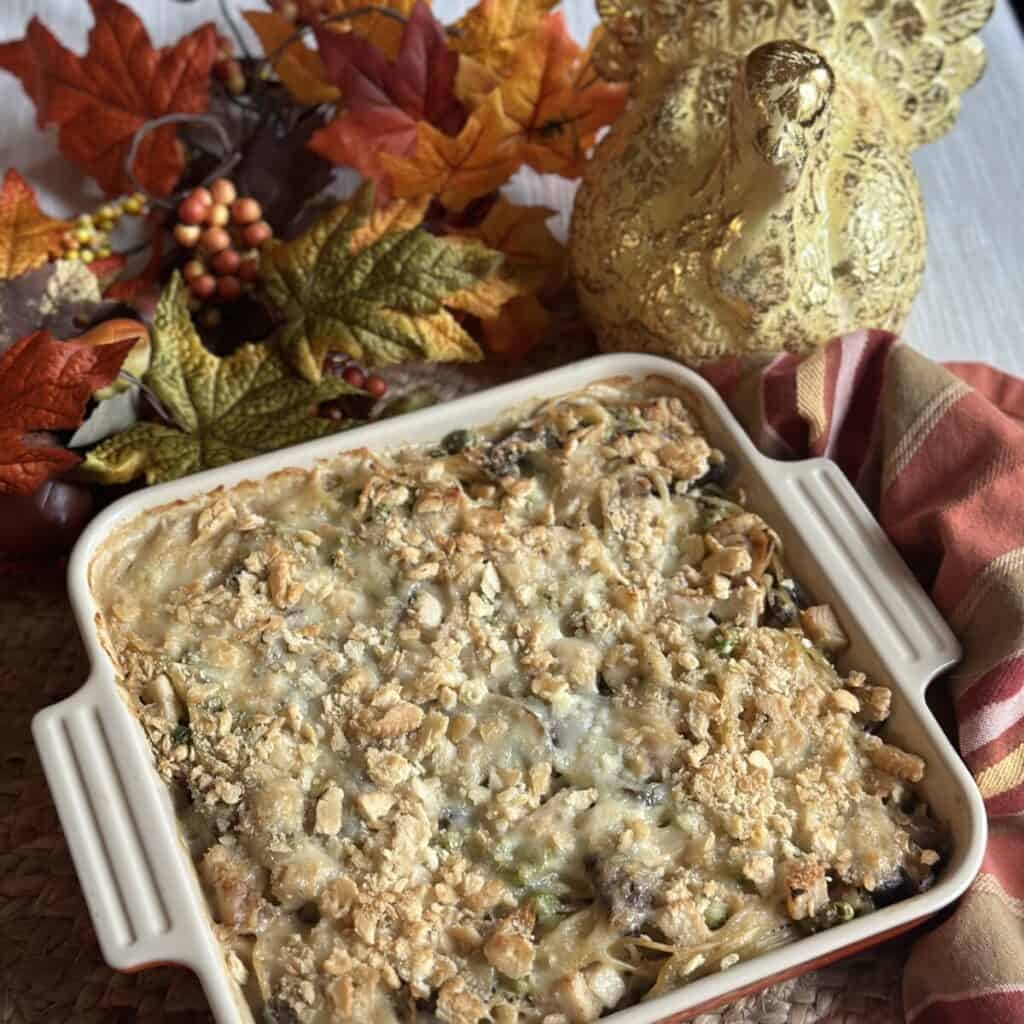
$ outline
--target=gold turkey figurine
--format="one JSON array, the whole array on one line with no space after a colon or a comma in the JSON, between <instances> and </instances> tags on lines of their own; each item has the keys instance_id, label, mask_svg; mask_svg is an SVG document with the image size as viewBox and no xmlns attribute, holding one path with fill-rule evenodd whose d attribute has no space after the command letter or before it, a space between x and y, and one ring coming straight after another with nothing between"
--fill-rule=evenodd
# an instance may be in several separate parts
<instances>
[{"instance_id":1,"label":"gold turkey figurine","mask_svg":"<svg viewBox=\"0 0 1024 1024\"><path fill-rule=\"evenodd\" d=\"M582 305L604 349L659 352L693 364L728 353L805 350L858 327L901 328L925 269L925 227L920 193L909 155L916 146L936 139L954 124L961 94L984 70L984 49L974 34L992 13L990 0L630 0L598 0L606 32L594 58L602 76L632 82L630 104L591 158L576 198L571 231L571 261Z\"/></svg>"}]
</instances>

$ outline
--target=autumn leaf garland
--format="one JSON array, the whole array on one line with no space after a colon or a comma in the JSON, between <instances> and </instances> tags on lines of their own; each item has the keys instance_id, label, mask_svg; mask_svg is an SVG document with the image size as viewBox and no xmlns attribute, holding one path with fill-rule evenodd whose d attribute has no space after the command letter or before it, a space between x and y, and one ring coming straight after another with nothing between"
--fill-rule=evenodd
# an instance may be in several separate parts
<instances>
[{"instance_id":1,"label":"autumn leaf garland","mask_svg":"<svg viewBox=\"0 0 1024 1024\"><path fill-rule=\"evenodd\" d=\"M436 195L447 209L457 212L502 185L525 162L539 171L578 177L599 129L614 120L626 102L626 86L601 80L590 61L593 44L584 51L568 34L561 12L549 13L552 0L483 0L463 17L450 41L424 1L419 0L408 18L397 59L390 61L356 31L339 33L324 25L316 34L324 77L340 92L339 114L310 140L312 149L331 162L354 167L378 185L378 198Z\"/></svg>"},{"instance_id":2,"label":"autumn leaf garland","mask_svg":"<svg viewBox=\"0 0 1024 1024\"><path fill-rule=\"evenodd\" d=\"M113 199L66 220L43 211L28 181L9 168L0 191L0 494L25 494L84 460L84 476L105 483L164 480L348 427L375 380L361 369L408 361L474 361L492 355L516 361L549 333L553 309L564 309L568 294L565 250L548 229L550 209L512 204L501 189L522 166L576 178L601 127L616 117L626 100L626 87L601 80L585 50L569 37L556 0L480 0L455 25L443 26L425 0L298 0L274 11L240 11L260 42L262 54L241 53L209 23L164 47L155 47L138 15L123 0L87 0L95 19L83 54L71 51L36 17L22 39L0 43L0 69L17 76L43 127L55 126L59 151ZM110 333L116 303L131 305L150 327L151 348ZM200 228L183 213L182 199L203 193L208 184L224 208ZM347 202L327 204L335 167L358 171L364 183ZM114 230L128 208L148 233L135 258ZM256 209L251 221L228 210L235 195ZM228 226L224 240L195 248L200 236ZM221 140L212 149L194 124L197 118ZM59 486L81 487L83 467ZM47 326L71 340L59 341L38 329Z\"/></svg>"},{"instance_id":3,"label":"autumn leaf garland","mask_svg":"<svg viewBox=\"0 0 1024 1024\"><path fill-rule=\"evenodd\" d=\"M168 47L154 48L139 17L121 0L89 0L95 21L83 56L69 50L35 17L23 39L0 44L0 67L17 76L36 106L39 126L56 124L61 151L112 195L127 191L137 181L156 197L173 191L188 168L179 124L163 120L224 111L224 75L216 69L234 65L235 89L253 83L254 95L240 106L254 112L248 144L236 164L244 178L266 185L256 165L272 161L278 177L302 167L296 203L269 201L269 212L286 220L270 225L281 233L306 199L326 185L330 165L354 169L373 184L378 207L395 198L441 204L430 216L440 234L459 234L467 221L478 224L499 190L524 163L541 172L577 177L600 128L616 116L626 99L625 86L600 80L586 51L570 38L554 0L481 0L451 28L440 24L426 0L390 0L368 5L355 0L324 0L290 5L292 19L274 11L242 11L264 48L264 57L246 56L245 68L224 56L231 43L205 24ZM10 176L0 197L0 274L16 275L56 256L67 225L33 210L18 181ZM130 301L146 294L153 272L167 272L159 236L146 275L133 281L116 280L127 264L118 253L91 262L111 294ZM365 348L349 333L341 350L354 353ZM277 152L306 145L305 160ZM322 335L314 347L325 352L333 341ZM531 330L543 319L536 315L523 319ZM282 91L296 108L282 107Z\"/></svg>"},{"instance_id":4,"label":"autumn leaf garland","mask_svg":"<svg viewBox=\"0 0 1024 1024\"><path fill-rule=\"evenodd\" d=\"M341 379L323 374L322 361L328 346L383 364L414 358L444 361L480 359L480 349L445 307L491 318L522 289L514 275L503 276L503 256L473 239L435 238L420 227L426 204L399 202L375 210L372 183L365 184L349 202L339 204L293 242L268 245L263 252L263 287L282 321L276 335L263 344L244 344L224 359L204 348L187 307L183 280L175 274L158 303L151 334L152 357L143 382L159 403L166 422L143 422L102 442L88 454L83 468L104 483L126 482L142 475L152 484L322 435L352 425L315 416L318 403L358 391Z\"/></svg>"}]
</instances>

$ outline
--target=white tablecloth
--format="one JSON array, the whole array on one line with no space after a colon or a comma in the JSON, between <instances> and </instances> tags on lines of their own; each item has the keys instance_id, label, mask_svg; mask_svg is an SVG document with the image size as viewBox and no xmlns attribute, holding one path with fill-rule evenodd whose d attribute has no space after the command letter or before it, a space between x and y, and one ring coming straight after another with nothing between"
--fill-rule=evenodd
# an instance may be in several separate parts
<instances>
[{"instance_id":1,"label":"white tablecloth","mask_svg":"<svg viewBox=\"0 0 1024 1024\"><path fill-rule=\"evenodd\" d=\"M984 33L991 63L983 81L965 97L960 121L952 135L920 151L915 158L924 191L930 232L927 274L905 333L913 344L935 358L984 361L1024 375L1024 53L1024 39L1005 0L1000 0L997 11ZM3 116L0 120L0 168L16 165L38 189L48 210L80 209L97 198L96 189L57 154L53 130L41 135L34 126L34 110L13 78L0 72ZM70 47L83 48L91 17L86 0L0 0L0 40L20 36L32 14L40 16ZM206 20L220 20L218 0L132 0L157 43L166 43ZM584 38L596 19L592 0L566 0L567 17L575 35ZM464 0L435 0L434 9L446 21L470 5ZM259 0L227 0L234 7L260 6ZM564 206L572 193L561 187L557 198Z\"/></svg>"}]
</instances>

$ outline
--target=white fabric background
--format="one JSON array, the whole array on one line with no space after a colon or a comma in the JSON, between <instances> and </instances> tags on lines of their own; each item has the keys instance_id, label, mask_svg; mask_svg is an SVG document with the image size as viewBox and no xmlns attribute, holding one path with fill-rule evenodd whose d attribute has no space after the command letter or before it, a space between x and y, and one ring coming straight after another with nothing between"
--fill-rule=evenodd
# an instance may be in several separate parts
<instances>
[{"instance_id":1,"label":"white fabric background","mask_svg":"<svg viewBox=\"0 0 1024 1024\"><path fill-rule=\"evenodd\" d=\"M930 236L926 279L905 332L910 342L937 359L982 360L1024 375L1024 51L1024 41L1006 1L1002 0L984 34L989 50L989 68L983 81L965 97L960 121L952 135L920 151L915 158L924 189ZM35 129L33 109L14 78L0 71L0 170L15 165L39 190L46 210L58 213L98 199L96 189L57 154L53 129L42 135ZM0 40L21 36L30 17L35 14L49 24L66 45L81 50L92 19L86 0L0 0ZM130 0L145 22L155 43L164 44L206 20L220 20L217 0ZM596 19L592 0L566 0L565 7L571 30L582 40ZM572 191L563 184L554 192L542 193L534 182L521 197L568 208ZM468 0L434 0L437 15L447 21L469 6ZM260 6L259 0L229 0L233 7Z\"/></svg>"}]
</instances>

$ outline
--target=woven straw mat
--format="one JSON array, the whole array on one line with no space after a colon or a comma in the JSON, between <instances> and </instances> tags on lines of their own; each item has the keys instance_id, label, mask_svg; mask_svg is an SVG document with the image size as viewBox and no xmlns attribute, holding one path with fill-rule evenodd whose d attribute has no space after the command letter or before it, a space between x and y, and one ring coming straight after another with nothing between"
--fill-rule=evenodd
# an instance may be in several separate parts
<instances>
[{"instance_id":1,"label":"woven straw mat","mask_svg":"<svg viewBox=\"0 0 1024 1024\"><path fill-rule=\"evenodd\" d=\"M174 967L159 967L132 974L120 974L104 965L30 733L30 719L36 711L72 693L86 679L88 667L65 593L63 571L51 569L0 581L0 1024L163 1022L185 1024L211 1020L199 985L190 971ZM900 979L908 945L899 939L859 957L775 986L721 1010L696 1017L697 1024L895 1024L901 1020ZM512 373L432 369L429 375L414 369L391 375L392 395L429 384L442 399L511 377Z\"/></svg>"}]
</instances>

